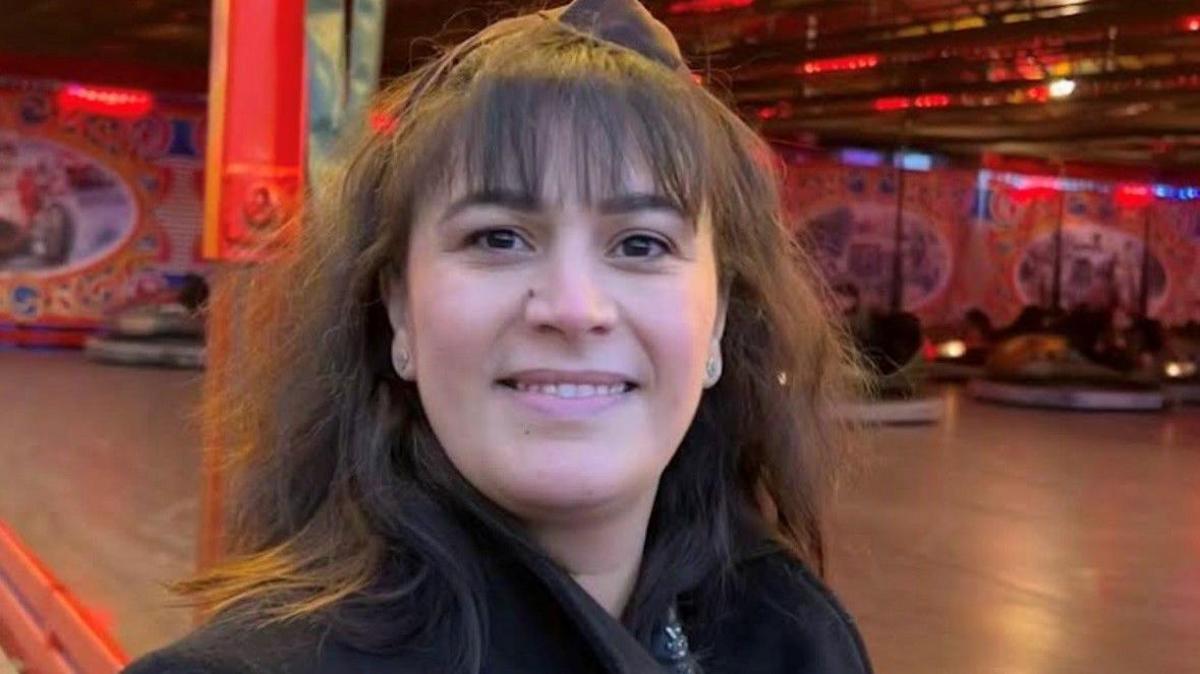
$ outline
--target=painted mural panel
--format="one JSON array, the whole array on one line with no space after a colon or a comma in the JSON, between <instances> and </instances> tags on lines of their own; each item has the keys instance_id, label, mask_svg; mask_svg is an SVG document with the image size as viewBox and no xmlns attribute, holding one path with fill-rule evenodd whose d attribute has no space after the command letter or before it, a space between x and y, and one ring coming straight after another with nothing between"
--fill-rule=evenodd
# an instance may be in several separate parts
<instances>
[{"instance_id":1,"label":"painted mural panel","mask_svg":"<svg viewBox=\"0 0 1200 674\"><path fill-rule=\"evenodd\" d=\"M1164 266L1167 283L1163 298L1159 304L1160 318L1168 324L1180 324L1190 321L1200 322L1200 200L1178 201L1160 201L1152 207L1152 251L1156 251L1156 257Z\"/></svg>"},{"instance_id":2,"label":"painted mural panel","mask_svg":"<svg viewBox=\"0 0 1200 674\"><path fill-rule=\"evenodd\" d=\"M135 198L131 190L117 174L85 154L53 142L0 132L0 272L54 273L84 265L110 253L132 234L138 217Z\"/></svg>"},{"instance_id":3,"label":"painted mural panel","mask_svg":"<svg viewBox=\"0 0 1200 674\"><path fill-rule=\"evenodd\" d=\"M1080 304L1117 305L1136 313L1140 302L1143 259L1147 261L1149 313L1171 326L1200 318L1200 199L1178 199L1189 190L1167 190L1141 203L1123 203L1121 184L1001 173L936 168L928 172L906 171L903 230L904 307L930 325L956 322L971 308L980 308L998 325L1012 321L1026 304L1050 304L1053 287L1056 227L1062 218L1060 302L1066 310ZM895 169L887 167L866 167L811 160L788 165L786 195L792 224L807 242L831 283L853 283L867 303L886 308L889 302L898 197ZM1150 252L1144 256L1148 224Z\"/></svg>"},{"instance_id":4,"label":"painted mural panel","mask_svg":"<svg viewBox=\"0 0 1200 674\"><path fill-rule=\"evenodd\" d=\"M788 173L789 200L792 222L814 253L830 283L855 285L866 304L883 307L889 306L893 274L899 192L898 173L891 168L840 166L834 164L810 164L791 168ZM907 171L904 177L901 258L905 308L928 320L942 320L954 310L956 261L964 242L963 223L969 221L973 194L973 174L959 171L923 172Z\"/></svg>"},{"instance_id":5,"label":"painted mural panel","mask_svg":"<svg viewBox=\"0 0 1200 674\"><path fill-rule=\"evenodd\" d=\"M57 108L54 82L10 82L0 88L0 324L84 328L96 326L109 310L163 290L175 276L197 269L202 196L203 101L160 103L148 114L132 120Z\"/></svg>"},{"instance_id":6,"label":"painted mural panel","mask_svg":"<svg viewBox=\"0 0 1200 674\"><path fill-rule=\"evenodd\" d=\"M1027 304L1049 305L1052 296L1055 253L1055 229L1061 216L1060 306L1067 310L1085 303L1097 308L1118 306L1131 313L1139 311L1143 264L1145 260L1149 314L1170 325L1200 319L1196 283L1199 242L1188 238L1186 225L1200 214L1200 204L1159 199L1140 205L1121 204L1118 185L984 174L981 186L981 213L973 234L978 239L977 254L967 258L980 269L989 269L979 303L995 321L1008 322ZM1144 246L1148 235L1150 242L1148 254Z\"/></svg>"}]
</instances>

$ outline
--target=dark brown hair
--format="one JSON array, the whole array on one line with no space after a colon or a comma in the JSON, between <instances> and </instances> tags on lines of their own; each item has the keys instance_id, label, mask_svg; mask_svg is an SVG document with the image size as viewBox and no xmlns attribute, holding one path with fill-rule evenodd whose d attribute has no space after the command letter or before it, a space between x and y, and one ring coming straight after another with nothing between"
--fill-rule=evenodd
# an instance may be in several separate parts
<instances>
[{"instance_id":1,"label":"dark brown hair","mask_svg":"<svg viewBox=\"0 0 1200 674\"><path fill-rule=\"evenodd\" d=\"M389 358L391 331L380 299L378 277L391 267L402 278L415 205L454 178L481 187L517 187L537 195L551 149L569 148L586 196L617 188L631 154L650 168L660 190L688 213L711 212L720 279L729 296L722 380L703 395L696 417L660 483L638 581L623 619L643 639L679 593L706 596L733 571L742 539L768 538L819 572L823 564L820 508L850 438L831 410L853 387L857 372L829 318L821 283L784 224L775 161L768 146L716 97L688 77L623 48L598 41L538 14L501 22L387 88L376 107L395 117L386 133L365 133L333 184L317 187L295 251L241 284L226 283L217 293L244 295L235 354L212 371L205 419L235 451L236 484L226 561L180 587L190 598L220 614L242 612L260 621L316 617L369 647L420 641L450 629L464 647L449 666L477 672L485 649L478 561L447 548L428 513L447 510L496 511L449 464L424 416L416 387L396 377Z\"/></svg>"}]
</instances>

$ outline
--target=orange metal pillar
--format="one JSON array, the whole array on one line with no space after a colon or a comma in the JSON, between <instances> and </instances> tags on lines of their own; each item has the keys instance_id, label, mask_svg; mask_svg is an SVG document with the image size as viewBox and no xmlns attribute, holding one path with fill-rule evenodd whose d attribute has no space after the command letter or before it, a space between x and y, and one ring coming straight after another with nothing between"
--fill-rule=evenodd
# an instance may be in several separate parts
<instances>
[{"instance_id":1,"label":"orange metal pillar","mask_svg":"<svg viewBox=\"0 0 1200 674\"><path fill-rule=\"evenodd\" d=\"M263 259L289 240L302 192L306 124L304 80L305 0L273 0L269 2L214 0L206 161L203 253L207 259L229 262L252 262ZM220 557L223 490L222 466L227 452L221 428L207 427L203 434L204 448L199 549L199 567L204 568ZM210 336L206 354L215 376L237 341L236 311L227 298L210 307ZM235 269L228 276L241 276Z\"/></svg>"}]
</instances>

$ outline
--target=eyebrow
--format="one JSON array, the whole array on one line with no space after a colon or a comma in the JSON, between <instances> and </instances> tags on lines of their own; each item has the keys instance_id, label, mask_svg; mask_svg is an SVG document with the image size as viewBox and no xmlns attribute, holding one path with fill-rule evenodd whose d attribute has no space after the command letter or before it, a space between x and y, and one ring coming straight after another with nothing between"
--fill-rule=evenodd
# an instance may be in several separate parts
<instances>
[{"instance_id":1,"label":"eyebrow","mask_svg":"<svg viewBox=\"0 0 1200 674\"><path fill-rule=\"evenodd\" d=\"M674 200L664 195L653 193L630 193L611 197L601 202L598 210L605 215L616 215L645 210L666 210L674 212L682 217L684 213L680 205Z\"/></svg>"},{"instance_id":2,"label":"eyebrow","mask_svg":"<svg viewBox=\"0 0 1200 674\"><path fill-rule=\"evenodd\" d=\"M541 209L540 200L530 194L514 190L490 189L472 193L457 200L448 207L443 215L442 220L448 220L464 210L472 207L483 206L497 206L511 210L523 212L535 212Z\"/></svg>"},{"instance_id":3,"label":"eyebrow","mask_svg":"<svg viewBox=\"0 0 1200 674\"><path fill-rule=\"evenodd\" d=\"M543 210L543 205L540 199L530 194L515 190L489 189L472 193L453 202L446 210L442 219L444 221L471 207L486 206L495 206L519 212L533 213ZM619 215L648 210L665 210L684 217L684 209L674 200L664 195L655 193L628 193L614 196L601 201L598 207L599 212L605 215Z\"/></svg>"}]
</instances>

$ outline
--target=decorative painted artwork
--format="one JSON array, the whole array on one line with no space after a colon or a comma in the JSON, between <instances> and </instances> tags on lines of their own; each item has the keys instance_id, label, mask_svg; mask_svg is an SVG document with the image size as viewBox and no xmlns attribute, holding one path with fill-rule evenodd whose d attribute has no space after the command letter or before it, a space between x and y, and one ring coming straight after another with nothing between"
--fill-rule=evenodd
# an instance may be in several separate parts
<instances>
[{"instance_id":1,"label":"decorative painted artwork","mask_svg":"<svg viewBox=\"0 0 1200 674\"><path fill-rule=\"evenodd\" d=\"M906 171L903 200L902 249L903 307L931 325L958 322L970 308L982 309L998 326L1012 321L1026 304L1049 305L1053 294L1056 247L1060 252L1060 306L1067 310L1081 303L1103 306L1118 305L1135 314L1140 305L1144 260L1149 314L1172 326L1200 318L1200 199L1179 198L1191 191L1156 187L1135 204L1124 198L1121 184L977 171L935 168L928 171ZM898 207L897 170L886 166L852 166L821 160L794 161L788 166L786 199L793 228L814 255L831 284L852 284L866 303L883 308L890 306ZM1061 221L1061 238L1055 237Z\"/></svg>"},{"instance_id":2,"label":"decorative painted artwork","mask_svg":"<svg viewBox=\"0 0 1200 674\"><path fill-rule=\"evenodd\" d=\"M151 111L129 120L60 105L62 84L46 81L8 82L0 87L0 326L86 330L95 327L110 310L164 290L183 274L204 268L198 257L202 211L203 101L157 101Z\"/></svg>"},{"instance_id":3,"label":"decorative painted artwork","mask_svg":"<svg viewBox=\"0 0 1200 674\"><path fill-rule=\"evenodd\" d=\"M815 256L831 284L852 284L867 305L889 307L894 274L897 225L901 233L901 271L904 309L925 317L940 317L951 305L956 258L963 241L961 223L969 218L973 189L971 174L951 171L937 173L908 171L905 175L903 221L897 222L899 195L898 173L893 169L818 164L795 167L788 173L790 216L798 235Z\"/></svg>"}]
</instances>

